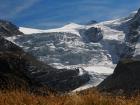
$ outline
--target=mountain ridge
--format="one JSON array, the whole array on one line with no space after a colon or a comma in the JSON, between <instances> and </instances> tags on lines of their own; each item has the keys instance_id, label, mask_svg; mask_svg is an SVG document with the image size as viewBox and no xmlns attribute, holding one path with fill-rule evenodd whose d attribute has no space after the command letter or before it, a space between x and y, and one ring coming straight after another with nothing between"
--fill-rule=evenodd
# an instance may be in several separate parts
<instances>
[{"instance_id":1,"label":"mountain ridge","mask_svg":"<svg viewBox=\"0 0 140 105\"><path fill-rule=\"evenodd\" d=\"M94 24L86 25L80 25L75 23L71 23L63 27L54 29L45 30L29 29L25 28L21 28L21 32L23 30L23 32L30 31L30 34L24 35L23 36L9 37L6 39L10 40L20 46L27 52L31 53L41 61L42 61L56 68L62 69L67 68L67 69L76 68L81 68L88 72L91 76L89 82L82 87L90 86L88 87L96 86L102 81L109 75L112 74L117 64L120 60L121 59L127 58L131 58L137 53L134 53L136 50L137 42L138 38L135 32L135 28L132 25L133 21L135 20L136 12L133 13L131 13L128 17L124 17L119 19L112 20Z\"/></svg>"},{"instance_id":2,"label":"mountain ridge","mask_svg":"<svg viewBox=\"0 0 140 105\"><path fill-rule=\"evenodd\" d=\"M127 55L125 55L123 59L121 59L114 71L113 74L108 77L100 84L98 86L99 89L104 91L108 91L123 90L125 92L129 92L136 91L140 90L140 82L139 84L140 79L139 77L140 71L139 73L140 67L139 50L139 42L140 35L139 30L140 32L140 8L137 13L129 22L130 27L129 25L128 37L127 35L126 40L131 46L126 48L127 51L131 51L133 52L127 52L126 51ZM136 49L134 48L138 48L138 49ZM133 49L135 49L134 52ZM139 51L135 51L137 50Z\"/></svg>"},{"instance_id":3,"label":"mountain ridge","mask_svg":"<svg viewBox=\"0 0 140 105\"><path fill-rule=\"evenodd\" d=\"M126 58L134 55L135 48L135 44L131 43L131 39L129 39L134 37L130 36L131 33L127 31L129 30L133 30L134 29L130 29L129 24L130 26L131 21L135 16L136 12L132 13L127 17L125 17L118 19L112 20L94 24L86 25L80 25L75 23L71 23L60 28L45 30L42 31L38 30L38 33L25 35L26 36L18 36L12 41L15 43L21 46L26 51L32 54L38 58L40 60L54 67L59 68L69 68L67 69L80 67L85 70L90 74L92 75L91 80L89 84L91 86L97 86L105 77L102 78L102 74L108 74L106 75L112 74L116 66L120 59ZM107 70L108 69L107 73L105 70ZM11 40L10 37L9 40ZM133 41L136 42L136 40ZM96 74L97 72L98 76ZM22 30L25 31L27 30ZM37 42L38 44L35 43ZM97 81L99 82L94 82Z\"/></svg>"},{"instance_id":4,"label":"mountain ridge","mask_svg":"<svg viewBox=\"0 0 140 105\"><path fill-rule=\"evenodd\" d=\"M35 57L28 53L23 50L22 48L15 44L11 42L6 39L7 34L3 33L8 31L15 26L11 23L10 24L5 21L4 22L2 25L2 27L6 25L8 28L5 30L0 30L3 34L0 37L0 80L0 84L1 88L5 88L10 87L10 84L12 84L16 87L17 86L21 87L24 81L31 89L36 89L40 87L47 87L53 89L51 90L55 90L63 92L72 90L86 83L89 79L90 75L87 73L83 71L83 72L81 75L79 69L73 69L69 70L65 69L59 69L59 70L48 65L42 62L37 60ZM8 36L15 36L13 37L19 36L20 33L22 37L23 36L25 36L17 29L19 28L13 28L16 29L9 32Z\"/></svg>"}]
</instances>

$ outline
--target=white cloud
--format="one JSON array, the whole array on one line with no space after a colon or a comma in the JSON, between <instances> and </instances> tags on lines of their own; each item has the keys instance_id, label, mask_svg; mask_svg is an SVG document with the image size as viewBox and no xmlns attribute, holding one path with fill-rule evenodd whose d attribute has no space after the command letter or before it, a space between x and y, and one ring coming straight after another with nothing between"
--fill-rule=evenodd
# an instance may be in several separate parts
<instances>
[{"instance_id":1,"label":"white cloud","mask_svg":"<svg viewBox=\"0 0 140 105\"><path fill-rule=\"evenodd\" d=\"M31 7L35 4L41 0L25 0L27 1L22 4L16 7L16 8L15 12L14 10L15 14L17 14Z\"/></svg>"},{"instance_id":2,"label":"white cloud","mask_svg":"<svg viewBox=\"0 0 140 105\"><path fill-rule=\"evenodd\" d=\"M6 17L10 18L14 18L18 16L18 14L19 14L26 10L30 8L39 2L41 0L24 0L24 1L17 5L14 6L16 7L12 9L14 10L9 11L9 13Z\"/></svg>"}]
</instances>

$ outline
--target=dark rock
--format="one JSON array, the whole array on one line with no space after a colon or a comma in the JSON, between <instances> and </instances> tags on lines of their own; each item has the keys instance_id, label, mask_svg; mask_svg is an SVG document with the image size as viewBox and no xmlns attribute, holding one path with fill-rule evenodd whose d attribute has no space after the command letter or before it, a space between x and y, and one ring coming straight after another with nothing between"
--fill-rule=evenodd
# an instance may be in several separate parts
<instances>
[{"instance_id":1,"label":"dark rock","mask_svg":"<svg viewBox=\"0 0 140 105\"><path fill-rule=\"evenodd\" d=\"M122 90L128 92L138 90L140 90L140 61L136 61L128 59L126 59L121 61L120 61L115 69L114 73L105 79L102 83L98 85L98 89L105 91L109 91Z\"/></svg>"},{"instance_id":2,"label":"dark rock","mask_svg":"<svg viewBox=\"0 0 140 105\"><path fill-rule=\"evenodd\" d=\"M139 90L140 90L140 60L136 59L140 56L138 55L137 54L136 58L134 58L134 54L136 49L135 47L138 42L139 44L138 40L140 39L139 29L140 31L140 9L139 9L136 15L130 20L126 23L125 23L128 27L128 28L125 33L126 35L125 37L126 41L126 45L123 52L121 56L121 60L120 61L117 65L113 74L106 78L98 87L100 90L109 91L124 90L122 91L129 92Z\"/></svg>"},{"instance_id":3,"label":"dark rock","mask_svg":"<svg viewBox=\"0 0 140 105\"><path fill-rule=\"evenodd\" d=\"M138 41L140 37L140 32L139 34L140 28L140 8L137 13L128 21L125 23L123 23L123 27L127 29L124 31L125 35L125 47L123 49L123 53L121 54L121 58L128 58L126 59L130 58L129 59L133 57L135 51L135 47L137 43L140 43Z\"/></svg>"},{"instance_id":4,"label":"dark rock","mask_svg":"<svg viewBox=\"0 0 140 105\"><path fill-rule=\"evenodd\" d=\"M0 37L0 52L10 51L15 52L23 51L22 48L21 48L18 46L7 40L6 40L2 37Z\"/></svg>"},{"instance_id":5,"label":"dark rock","mask_svg":"<svg viewBox=\"0 0 140 105\"><path fill-rule=\"evenodd\" d=\"M19 31L19 28L10 22L8 21L0 20L0 36L8 36L19 35L23 34L23 33Z\"/></svg>"},{"instance_id":6,"label":"dark rock","mask_svg":"<svg viewBox=\"0 0 140 105\"><path fill-rule=\"evenodd\" d=\"M131 42L129 43L133 43L137 41L136 38L137 40L139 36L139 32L138 32L140 25L140 9L139 9L136 15L128 22L129 24L128 35L127 33L126 41Z\"/></svg>"},{"instance_id":7,"label":"dark rock","mask_svg":"<svg viewBox=\"0 0 140 105\"><path fill-rule=\"evenodd\" d=\"M37 86L35 87L39 86L39 82L36 81L28 77L27 72L25 69L27 64L26 65L26 60L24 60L24 55L21 55L21 53L17 53L5 52L0 52L0 88L20 88L18 87L22 88L24 87L28 88L26 87Z\"/></svg>"},{"instance_id":8,"label":"dark rock","mask_svg":"<svg viewBox=\"0 0 140 105\"><path fill-rule=\"evenodd\" d=\"M130 19L131 25L132 23L134 28L135 28L139 27L137 26L140 25L140 8L137 13L131 21Z\"/></svg>"},{"instance_id":9,"label":"dark rock","mask_svg":"<svg viewBox=\"0 0 140 105\"><path fill-rule=\"evenodd\" d=\"M92 27L90 28L86 30L85 29L84 35L87 40L87 41L97 43L95 42L100 42L98 41L102 40L103 36L101 32L101 29L94 27Z\"/></svg>"},{"instance_id":10,"label":"dark rock","mask_svg":"<svg viewBox=\"0 0 140 105\"><path fill-rule=\"evenodd\" d=\"M61 69L59 70L52 67L37 60L32 56L29 54L24 52L21 48L14 44L1 37L0 38L0 78L0 86L6 86L7 83L8 84L15 84L15 86L21 86L23 83L24 82L30 87L46 86L49 88L59 91L67 91L72 90L86 83L90 79L88 74L87 73L83 74L85 75L79 76L79 70L73 70ZM6 81L11 81L9 82ZM13 83L10 82L12 81ZM5 85L3 85L4 83Z\"/></svg>"},{"instance_id":11,"label":"dark rock","mask_svg":"<svg viewBox=\"0 0 140 105\"><path fill-rule=\"evenodd\" d=\"M12 87L17 87L28 86L30 89L35 88L42 87L46 87L50 88L54 90L61 91L69 91L79 87L89 81L89 76L86 72L84 75L79 75L79 71L78 69L74 70L60 69L56 69L42 62L37 60L36 58L29 54L23 51L20 47L2 37L8 36L12 36L22 34L18 29L18 27L17 27L10 22L0 20L0 88L6 88L11 87L11 83L12 85Z\"/></svg>"},{"instance_id":12,"label":"dark rock","mask_svg":"<svg viewBox=\"0 0 140 105\"><path fill-rule=\"evenodd\" d=\"M95 24L98 22L94 20L89 21L86 25L90 25Z\"/></svg>"}]
</instances>

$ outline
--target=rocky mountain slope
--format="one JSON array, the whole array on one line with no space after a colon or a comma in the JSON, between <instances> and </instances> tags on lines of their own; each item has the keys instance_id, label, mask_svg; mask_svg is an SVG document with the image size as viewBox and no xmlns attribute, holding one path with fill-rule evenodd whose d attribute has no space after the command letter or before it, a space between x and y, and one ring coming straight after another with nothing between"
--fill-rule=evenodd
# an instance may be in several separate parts
<instances>
[{"instance_id":1,"label":"rocky mountain slope","mask_svg":"<svg viewBox=\"0 0 140 105\"><path fill-rule=\"evenodd\" d=\"M140 90L140 75L139 77L140 71L140 61L136 61L130 60L127 59L127 60L120 61L115 69L114 73L105 79L102 83L98 85L98 89L102 90L103 91L117 91L122 90L126 92L128 92L129 90L129 92L137 90Z\"/></svg>"},{"instance_id":2,"label":"rocky mountain slope","mask_svg":"<svg viewBox=\"0 0 140 105\"><path fill-rule=\"evenodd\" d=\"M65 69L80 68L79 71L79 75L84 74L85 74L85 71L92 76L90 76L90 81L86 84L79 88L86 88L94 86L96 86L108 76L106 75L112 74L118 62L122 59L132 59L139 60L139 40L140 42L139 33L139 17L140 9L139 11L131 13L129 16L122 18L114 20L97 23L90 24L86 25L81 25L73 23L71 23L63 27L55 29L43 30L42 30L27 28L20 27L20 31L22 31L26 35L22 35L10 37L5 38L13 42L24 49L24 51L34 55L39 60L56 68L61 69Z\"/></svg>"},{"instance_id":3,"label":"rocky mountain slope","mask_svg":"<svg viewBox=\"0 0 140 105\"><path fill-rule=\"evenodd\" d=\"M0 36L8 36L19 35L24 34L18 30L20 29L15 25L8 21L2 20L0 20Z\"/></svg>"},{"instance_id":4,"label":"rocky mountain slope","mask_svg":"<svg viewBox=\"0 0 140 105\"><path fill-rule=\"evenodd\" d=\"M98 87L102 90L117 90L122 89L126 91L130 91L139 90L140 88L140 76L139 78L140 72L140 61L139 57L140 51L139 41L140 35L140 8L138 12L128 23L127 21L128 27L129 25L126 38L126 42L130 45L125 48L126 53L122 54L124 55L124 58L120 61L115 69L114 73L102 82Z\"/></svg>"},{"instance_id":5,"label":"rocky mountain slope","mask_svg":"<svg viewBox=\"0 0 140 105\"><path fill-rule=\"evenodd\" d=\"M137 17L138 13L135 12L126 17L114 20L97 23L90 24L86 25L81 25L73 23L71 23L63 27L55 29L43 30L42 30L27 28L20 27L20 31L21 31L26 34L25 35L13 37L7 37L7 39L15 43L23 48L25 52L32 54L40 60L56 68L62 69L67 68L69 69L74 68L81 68L80 73L83 74L81 70L85 70L87 72L91 75L90 80L88 83L81 87L80 88L86 88L94 86L96 86L102 81L109 75L113 72L116 66L120 59L133 57L138 58L139 46L138 42L139 38L136 31L134 31L138 29L136 20L140 20Z\"/></svg>"},{"instance_id":6,"label":"rocky mountain slope","mask_svg":"<svg viewBox=\"0 0 140 105\"><path fill-rule=\"evenodd\" d=\"M3 21L2 20L2 25L1 27L5 26L7 27L5 31L7 31L5 34L3 30L2 29L2 34L0 37L0 87L3 88L8 86L12 84L12 85L17 86L23 86L23 84L25 84L29 86L30 88L34 87L34 88L39 86L40 87L46 86L49 88L60 91L67 91L72 90L84 84L88 81L89 81L89 75L85 72L83 70L83 74L80 74L80 70L78 69L69 70L65 69L56 69L42 62L37 60L31 55L23 51L22 48L11 42L2 37L3 36L14 36L20 34L21 32L17 30L19 28L14 28L9 22L3 23Z\"/></svg>"}]
</instances>

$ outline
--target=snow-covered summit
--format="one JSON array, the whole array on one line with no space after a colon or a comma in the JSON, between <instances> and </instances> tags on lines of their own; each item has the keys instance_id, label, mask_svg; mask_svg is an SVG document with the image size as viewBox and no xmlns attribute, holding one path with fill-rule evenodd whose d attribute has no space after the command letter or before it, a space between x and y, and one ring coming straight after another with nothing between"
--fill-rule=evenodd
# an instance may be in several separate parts
<instances>
[{"instance_id":1,"label":"snow-covered summit","mask_svg":"<svg viewBox=\"0 0 140 105\"><path fill-rule=\"evenodd\" d=\"M42 33L46 32L46 30L36 29L23 27L19 27L19 30L25 34L31 34L38 33Z\"/></svg>"},{"instance_id":2,"label":"snow-covered summit","mask_svg":"<svg viewBox=\"0 0 140 105\"><path fill-rule=\"evenodd\" d=\"M64 32L71 33L79 35L79 34L78 30L82 28L85 28L83 27L85 26L81 25L75 23L71 23L69 24L64 26L64 27L53 29L44 30L38 29L28 28L24 27L20 27L19 30L25 34L29 34L40 33L45 33L58 32Z\"/></svg>"}]
</instances>

